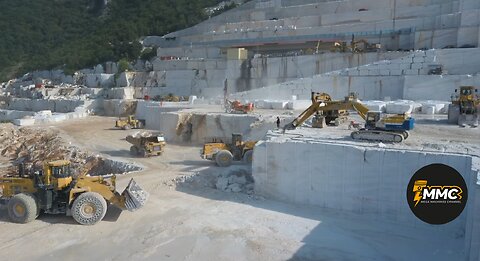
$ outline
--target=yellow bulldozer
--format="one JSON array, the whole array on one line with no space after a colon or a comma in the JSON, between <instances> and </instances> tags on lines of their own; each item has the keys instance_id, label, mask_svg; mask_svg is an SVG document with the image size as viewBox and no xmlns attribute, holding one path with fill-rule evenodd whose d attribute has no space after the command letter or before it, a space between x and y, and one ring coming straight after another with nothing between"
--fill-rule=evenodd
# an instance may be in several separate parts
<instances>
[{"instance_id":1,"label":"yellow bulldozer","mask_svg":"<svg viewBox=\"0 0 480 261\"><path fill-rule=\"evenodd\" d=\"M243 137L242 134L232 134L232 138L231 143L225 143L221 140L215 140L212 142L204 144L201 154L201 158L215 161L218 166L225 167L232 165L232 161L243 161L248 164L252 163L253 153L253 149L257 141L242 141Z\"/></svg>"},{"instance_id":2,"label":"yellow bulldozer","mask_svg":"<svg viewBox=\"0 0 480 261\"><path fill-rule=\"evenodd\" d=\"M480 96L478 93L478 89L472 86L461 86L459 95L457 89L455 89L455 94L451 96L452 103L449 105L448 114L448 123L458 124L460 126L465 127L470 124L473 127L478 127L479 122L480 106Z\"/></svg>"},{"instance_id":3,"label":"yellow bulldozer","mask_svg":"<svg viewBox=\"0 0 480 261\"><path fill-rule=\"evenodd\" d=\"M101 176L86 176L74 177L68 160L57 160L44 163L41 171L26 171L23 164L19 165L19 170L17 174L0 178L0 187L2 191L0 202L7 206L8 214L11 220L16 223L27 223L36 219L42 211L48 214L64 214L73 216L74 220L83 225L93 225L102 220L106 213L108 203L124 210L134 211L144 206L148 197L148 193L142 190L138 184L132 179L121 195L116 190L115 175L111 176L109 180Z\"/></svg>"},{"instance_id":4,"label":"yellow bulldozer","mask_svg":"<svg viewBox=\"0 0 480 261\"><path fill-rule=\"evenodd\" d=\"M145 124L145 121L136 119L134 115L130 115L125 118L118 118L120 119L116 120L115 127L118 128L125 130L132 129L140 129L144 128Z\"/></svg>"}]
</instances>

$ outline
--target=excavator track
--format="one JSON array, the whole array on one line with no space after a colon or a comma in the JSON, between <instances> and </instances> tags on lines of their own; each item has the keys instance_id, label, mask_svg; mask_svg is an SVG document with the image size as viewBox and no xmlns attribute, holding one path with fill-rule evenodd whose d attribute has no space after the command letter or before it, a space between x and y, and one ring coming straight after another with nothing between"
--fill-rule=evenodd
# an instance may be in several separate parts
<instances>
[{"instance_id":1,"label":"excavator track","mask_svg":"<svg viewBox=\"0 0 480 261\"><path fill-rule=\"evenodd\" d=\"M362 129L364 130L360 130L352 132L351 135L352 139L359 140L377 141L395 143L400 143L405 140L408 136L408 132L402 132L404 133L386 131L376 130L370 130Z\"/></svg>"}]
</instances>

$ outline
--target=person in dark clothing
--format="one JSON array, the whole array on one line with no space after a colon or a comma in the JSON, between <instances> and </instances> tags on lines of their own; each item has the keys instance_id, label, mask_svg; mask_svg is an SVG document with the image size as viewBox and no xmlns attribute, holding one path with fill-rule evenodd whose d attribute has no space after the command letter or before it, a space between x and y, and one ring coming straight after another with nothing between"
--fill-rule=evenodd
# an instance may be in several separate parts
<instances>
[{"instance_id":1,"label":"person in dark clothing","mask_svg":"<svg viewBox=\"0 0 480 261\"><path fill-rule=\"evenodd\" d=\"M277 129L281 128L280 127L280 119L281 118L277 117L276 122Z\"/></svg>"}]
</instances>

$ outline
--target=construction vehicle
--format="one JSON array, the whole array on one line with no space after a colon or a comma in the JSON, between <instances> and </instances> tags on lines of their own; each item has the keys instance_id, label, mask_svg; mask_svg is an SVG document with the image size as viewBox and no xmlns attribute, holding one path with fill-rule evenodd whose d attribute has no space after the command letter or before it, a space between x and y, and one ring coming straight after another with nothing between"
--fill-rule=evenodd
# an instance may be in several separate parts
<instances>
[{"instance_id":1,"label":"construction vehicle","mask_svg":"<svg viewBox=\"0 0 480 261\"><path fill-rule=\"evenodd\" d=\"M313 115L312 124L312 128L322 128L328 125L333 125L338 126L343 122L347 120L348 112L347 110L343 109L321 110L320 108L327 103L331 103L332 99L330 95L326 93L322 93L312 92L311 97L312 105L299 115L292 123L295 127L300 125L308 119Z\"/></svg>"},{"instance_id":2,"label":"construction vehicle","mask_svg":"<svg viewBox=\"0 0 480 261\"><path fill-rule=\"evenodd\" d=\"M334 45L332 51L335 52L351 52L355 53L366 52L374 52L380 50L383 46L379 43L369 43L367 40L363 39L358 40L354 40L354 39L353 35L349 45L347 42L343 41L334 42Z\"/></svg>"},{"instance_id":3,"label":"construction vehicle","mask_svg":"<svg viewBox=\"0 0 480 261\"><path fill-rule=\"evenodd\" d=\"M347 42L343 41L337 41L336 43L335 41L331 50L333 52L344 52L351 51L350 47L348 46Z\"/></svg>"},{"instance_id":4,"label":"construction vehicle","mask_svg":"<svg viewBox=\"0 0 480 261\"><path fill-rule=\"evenodd\" d=\"M212 142L204 144L201 154L201 158L215 161L218 166L225 167L232 165L232 161L240 161L242 160L249 165L252 161L253 155L253 149L257 141L242 141L242 134L232 134L231 143L225 143L221 140L216 139Z\"/></svg>"},{"instance_id":5,"label":"construction vehicle","mask_svg":"<svg viewBox=\"0 0 480 261\"><path fill-rule=\"evenodd\" d=\"M14 176L8 176L0 178L0 187L3 191L0 199L2 203L7 205L8 214L11 220L16 223L27 223L36 219L41 211L48 214L64 214L73 216L74 220L83 225L93 225L102 220L107 210L107 202L123 210L135 211L145 205L148 195L132 178L122 194L115 191L116 177L111 175L109 182L106 177L98 176L93 177L82 175L76 178L72 173L69 160L58 160L43 163L43 170L37 171L31 170L27 172L23 164L19 165L19 172Z\"/></svg>"},{"instance_id":6,"label":"construction vehicle","mask_svg":"<svg viewBox=\"0 0 480 261\"><path fill-rule=\"evenodd\" d=\"M133 145L130 148L130 153L134 156L148 157L151 156L159 156L164 152L164 148L166 144L164 136L160 134L161 135L144 134L142 135L139 134L135 135L128 135L125 140Z\"/></svg>"},{"instance_id":7,"label":"construction vehicle","mask_svg":"<svg viewBox=\"0 0 480 261\"><path fill-rule=\"evenodd\" d=\"M125 130L132 129L140 129L144 128L145 124L145 121L136 119L134 115L129 115L129 116L125 118L121 118L121 116L117 121L116 119L115 127L118 128Z\"/></svg>"},{"instance_id":8,"label":"construction vehicle","mask_svg":"<svg viewBox=\"0 0 480 261\"><path fill-rule=\"evenodd\" d=\"M253 103L242 104L241 102L236 100L235 101L231 101L227 99L225 101L225 110L227 113L246 114L253 111L254 106Z\"/></svg>"},{"instance_id":9,"label":"construction vehicle","mask_svg":"<svg viewBox=\"0 0 480 261\"><path fill-rule=\"evenodd\" d=\"M376 111L371 111L359 101L356 94L352 93L343 100L333 101L330 99L321 100L312 98L312 105L303 112L295 119L290 123L284 126L283 130L292 130L304 123L310 117L315 114L316 121L322 121L323 118L329 117L330 121L335 120L341 111L346 110L355 110L365 121L364 127L351 133L352 139L391 142L401 142L409 137L408 131L414 128L414 119L406 114L397 114L391 115ZM324 93L320 94L312 92L312 97L329 97L329 95Z\"/></svg>"},{"instance_id":10,"label":"construction vehicle","mask_svg":"<svg viewBox=\"0 0 480 261\"><path fill-rule=\"evenodd\" d=\"M432 64L428 66L429 70L428 71L428 75L440 75L444 74L444 70L443 65L439 64Z\"/></svg>"},{"instance_id":11,"label":"construction vehicle","mask_svg":"<svg viewBox=\"0 0 480 261\"><path fill-rule=\"evenodd\" d=\"M479 116L480 112L480 96L478 93L478 89L473 86L460 86L460 94L458 94L458 90L455 88L455 94L451 96L452 103L449 105L448 114L448 122L464 127L470 125L473 127L478 127Z\"/></svg>"},{"instance_id":12,"label":"construction vehicle","mask_svg":"<svg viewBox=\"0 0 480 261\"><path fill-rule=\"evenodd\" d=\"M169 94L160 98L160 101L171 102L179 102L181 99L181 97L173 95L172 93Z\"/></svg>"},{"instance_id":13,"label":"construction vehicle","mask_svg":"<svg viewBox=\"0 0 480 261\"><path fill-rule=\"evenodd\" d=\"M380 43L370 43L366 40L365 39L361 39L357 41L352 41L351 46L352 53L353 52L374 52L380 50L382 46Z\"/></svg>"}]
</instances>

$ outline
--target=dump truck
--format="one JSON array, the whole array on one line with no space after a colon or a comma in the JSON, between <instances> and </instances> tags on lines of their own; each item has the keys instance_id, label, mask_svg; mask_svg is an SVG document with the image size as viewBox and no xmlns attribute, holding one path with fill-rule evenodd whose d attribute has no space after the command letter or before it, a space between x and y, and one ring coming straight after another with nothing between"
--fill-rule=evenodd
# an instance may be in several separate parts
<instances>
[{"instance_id":1,"label":"dump truck","mask_svg":"<svg viewBox=\"0 0 480 261\"><path fill-rule=\"evenodd\" d=\"M317 122L323 122L327 117L329 121L335 121L337 117L343 117L342 111L353 110L357 112L365 121L364 127L351 133L351 138L359 140L365 140L400 143L409 137L409 130L414 129L414 118L407 114L387 114L377 111L371 111L363 104L359 101L356 94L352 93L343 100L322 99L321 97L330 97L326 94L320 94L312 92L312 105L291 122L287 124L283 127L283 131L295 129L302 124L313 115L315 115L312 125L322 126Z\"/></svg>"},{"instance_id":2,"label":"dump truck","mask_svg":"<svg viewBox=\"0 0 480 261\"><path fill-rule=\"evenodd\" d=\"M250 103L242 104L239 100L231 101L227 99L225 101L225 112L235 114L246 114L253 111L254 107L253 103Z\"/></svg>"},{"instance_id":3,"label":"dump truck","mask_svg":"<svg viewBox=\"0 0 480 261\"><path fill-rule=\"evenodd\" d=\"M158 134L154 135L150 133L146 134L128 135L125 140L133 145L130 148L130 153L134 156L148 157L151 156L158 156L162 154L166 145L165 139L162 134Z\"/></svg>"},{"instance_id":4,"label":"dump truck","mask_svg":"<svg viewBox=\"0 0 480 261\"><path fill-rule=\"evenodd\" d=\"M83 175L77 177L73 176L69 160L57 160L44 163L41 171L26 171L24 165L20 163L17 175L0 177L0 187L3 191L0 199L1 203L7 206L8 214L11 220L16 223L27 223L36 219L41 211L48 214L64 214L73 216L74 220L83 225L94 225L103 219L107 210L107 204L111 204L123 210L134 211L145 205L148 195L132 178L121 195L116 190L116 176L105 177L99 176L94 177Z\"/></svg>"},{"instance_id":5,"label":"dump truck","mask_svg":"<svg viewBox=\"0 0 480 261\"><path fill-rule=\"evenodd\" d=\"M253 157L253 149L257 141L243 141L243 137L242 134L232 134L231 143L225 143L220 139L214 139L214 142L205 143L201 152L201 158L215 161L218 166L225 167L232 165L232 161L243 161L248 164L251 164Z\"/></svg>"},{"instance_id":6,"label":"dump truck","mask_svg":"<svg viewBox=\"0 0 480 261\"><path fill-rule=\"evenodd\" d=\"M460 126L465 127L470 124L473 127L478 127L479 118L480 110L480 96L478 93L478 89L473 86L461 86L459 95L457 89L455 89L455 94L451 96L451 103L448 110L448 122L453 124L457 124Z\"/></svg>"},{"instance_id":7,"label":"dump truck","mask_svg":"<svg viewBox=\"0 0 480 261\"><path fill-rule=\"evenodd\" d=\"M115 127L118 128L125 130L132 129L140 129L144 128L145 124L145 121L136 119L134 115L130 115L125 118L118 118L120 119L116 120Z\"/></svg>"}]
</instances>

